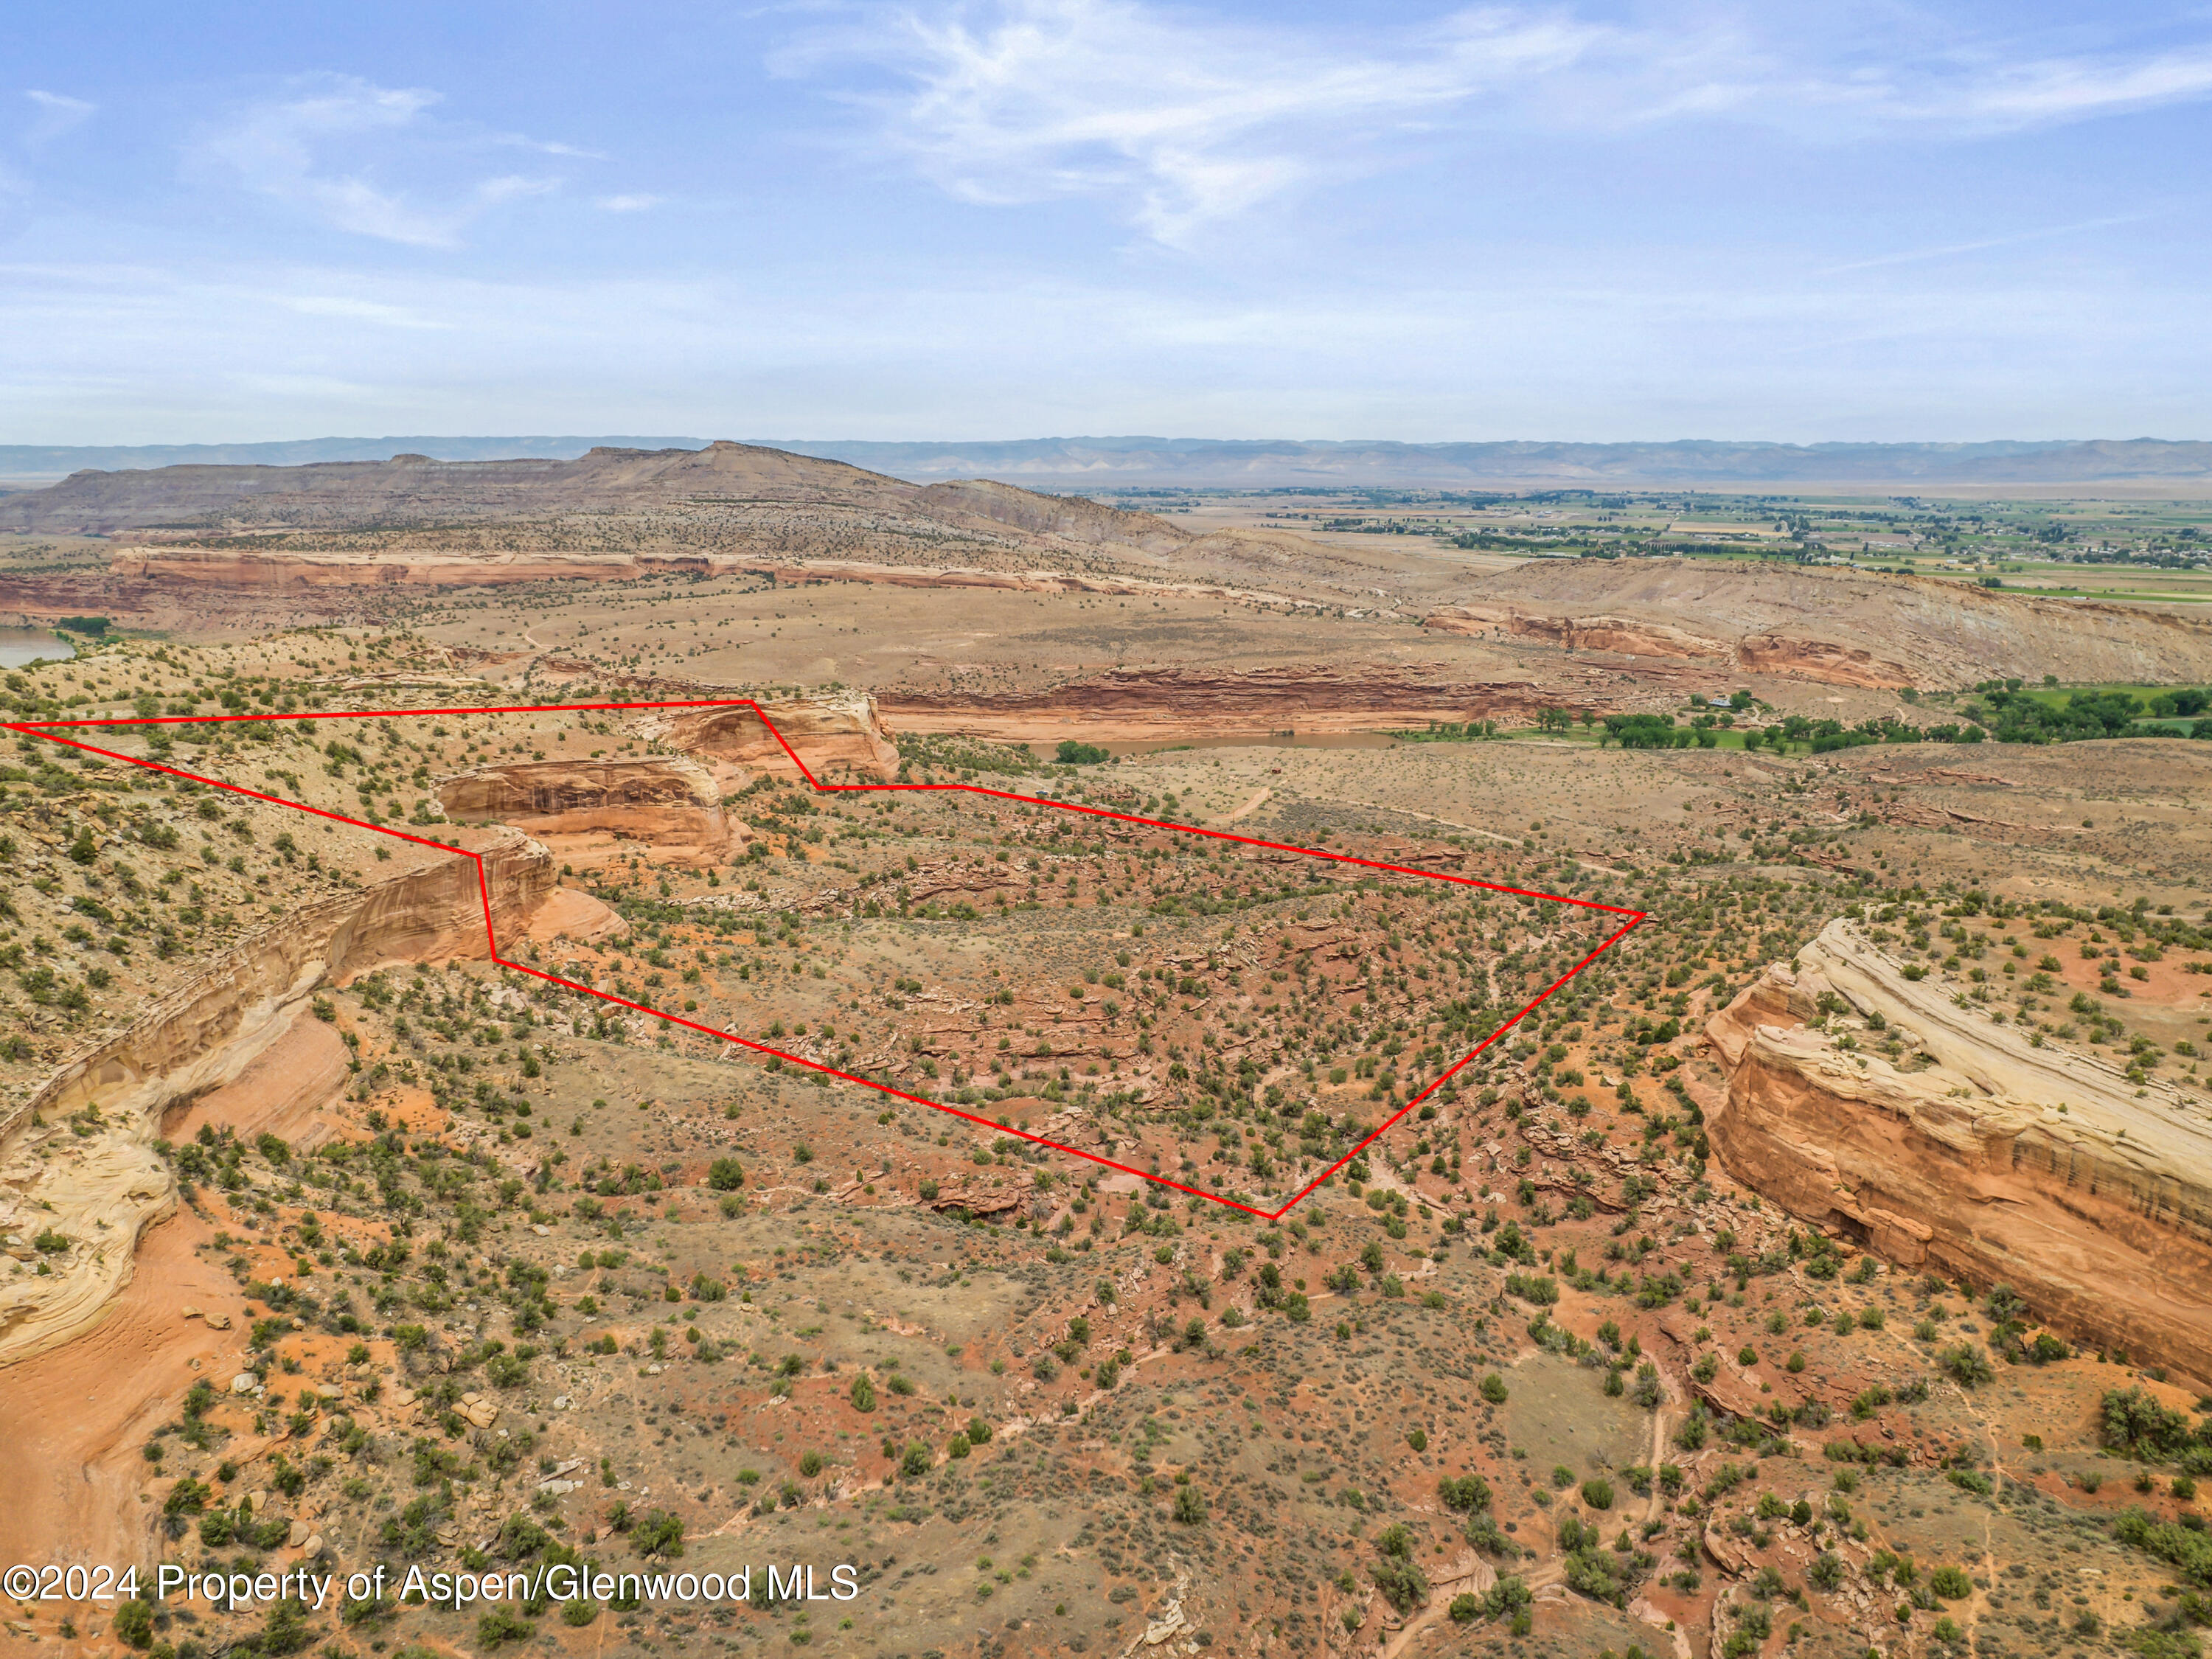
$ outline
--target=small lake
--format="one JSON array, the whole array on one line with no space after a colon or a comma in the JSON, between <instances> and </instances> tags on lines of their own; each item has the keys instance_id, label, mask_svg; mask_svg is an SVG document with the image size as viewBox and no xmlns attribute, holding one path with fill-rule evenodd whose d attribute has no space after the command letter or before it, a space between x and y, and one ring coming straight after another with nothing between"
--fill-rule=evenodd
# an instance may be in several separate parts
<instances>
[{"instance_id":1,"label":"small lake","mask_svg":"<svg viewBox=\"0 0 2212 1659\"><path fill-rule=\"evenodd\" d=\"M73 658L77 653L72 642L46 629L0 627L0 670L22 667L35 659L63 660Z\"/></svg>"}]
</instances>

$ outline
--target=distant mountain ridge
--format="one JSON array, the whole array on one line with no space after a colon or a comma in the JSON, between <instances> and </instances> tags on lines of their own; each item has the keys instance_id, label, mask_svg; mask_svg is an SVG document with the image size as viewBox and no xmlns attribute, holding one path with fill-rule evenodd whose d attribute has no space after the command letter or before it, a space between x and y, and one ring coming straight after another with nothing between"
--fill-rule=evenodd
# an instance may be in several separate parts
<instances>
[{"instance_id":1,"label":"distant mountain ridge","mask_svg":"<svg viewBox=\"0 0 2212 1659\"><path fill-rule=\"evenodd\" d=\"M1967 443L1778 443L1711 440L1617 443L1526 441L1414 443L1384 441L1297 441L1108 436L937 442L748 440L799 455L836 460L916 483L985 477L1060 489L1173 487L1247 488L1411 487L1482 489L1535 484L1615 488L1862 483L1918 487L1945 484L2038 484L2212 480L2212 442L2156 439L2002 441ZM62 478L88 468L106 471L182 465L295 465L386 460L406 453L447 462L578 459L595 448L655 451L706 448L708 440L671 436L404 436L210 445L120 446L0 446L0 477L27 482Z\"/></svg>"},{"instance_id":2,"label":"distant mountain ridge","mask_svg":"<svg viewBox=\"0 0 2212 1659\"><path fill-rule=\"evenodd\" d=\"M600 447L642 449L704 448L708 440L678 436L395 436L368 438L333 437L260 442L127 446L58 446L0 445L0 478L24 481L58 479L83 470L145 470L173 465L289 465L386 460L398 454L417 453L447 461L538 458L571 460Z\"/></svg>"},{"instance_id":3,"label":"distant mountain ridge","mask_svg":"<svg viewBox=\"0 0 2212 1659\"><path fill-rule=\"evenodd\" d=\"M1616 487L1844 482L2025 483L2142 480L2212 480L2212 442L2154 439L2007 441L1972 443L1831 443L1804 445L1704 440L1631 443L1511 441L1419 444L1378 441L1237 441L1119 436L961 443L777 442L777 447L917 480L980 474L1032 485L1271 487L1419 486L1476 489L1535 483Z\"/></svg>"}]
</instances>

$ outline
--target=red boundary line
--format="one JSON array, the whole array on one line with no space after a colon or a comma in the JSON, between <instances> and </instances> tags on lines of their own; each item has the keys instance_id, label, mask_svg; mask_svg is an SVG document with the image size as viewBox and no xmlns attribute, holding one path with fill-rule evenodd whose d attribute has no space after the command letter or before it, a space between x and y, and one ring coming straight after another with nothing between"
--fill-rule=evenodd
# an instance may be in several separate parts
<instances>
[{"instance_id":1,"label":"red boundary line","mask_svg":"<svg viewBox=\"0 0 2212 1659\"><path fill-rule=\"evenodd\" d=\"M476 865L490 960L499 965L803 1068L922 1106L1267 1220L1277 1221L1534 1012L1537 1006L1647 918L1644 911L1267 840L965 783L824 783L815 776L756 700L739 698L627 703L598 703L126 718L0 723L0 728L48 740L98 756L469 859ZM817 793L946 792L969 793L1182 833L1266 850L1284 851L1363 868L1558 902L1626 918L1623 924L1389 1117L1272 1212L1006 1125L960 1108L851 1073L505 958L499 954L483 856L445 843L57 734L58 729L561 712L595 712L701 708L749 708Z\"/></svg>"}]
</instances>

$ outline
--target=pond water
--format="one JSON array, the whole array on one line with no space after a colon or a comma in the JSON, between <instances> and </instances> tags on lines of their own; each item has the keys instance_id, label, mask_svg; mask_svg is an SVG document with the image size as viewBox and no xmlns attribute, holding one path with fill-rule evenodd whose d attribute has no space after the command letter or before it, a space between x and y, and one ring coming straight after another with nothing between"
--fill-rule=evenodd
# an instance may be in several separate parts
<instances>
[{"instance_id":1,"label":"pond water","mask_svg":"<svg viewBox=\"0 0 2212 1659\"><path fill-rule=\"evenodd\" d=\"M73 643L49 630L34 629L0 628L0 668L19 668L41 658L51 661L71 659L77 653Z\"/></svg>"}]
</instances>

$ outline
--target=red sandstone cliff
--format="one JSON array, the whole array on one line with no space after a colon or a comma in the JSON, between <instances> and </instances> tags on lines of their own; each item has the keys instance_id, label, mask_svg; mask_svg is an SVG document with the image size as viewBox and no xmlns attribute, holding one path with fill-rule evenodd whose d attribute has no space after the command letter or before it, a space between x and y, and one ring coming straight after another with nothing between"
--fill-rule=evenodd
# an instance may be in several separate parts
<instances>
[{"instance_id":1,"label":"red sandstone cliff","mask_svg":"<svg viewBox=\"0 0 2212 1659\"><path fill-rule=\"evenodd\" d=\"M2030 1046L2024 1034L1952 999L1957 988L1936 978L1912 982L1849 921L1837 920L1800 954L1796 972L1778 964L1709 1022L1706 1032L1729 1076L1726 1100L1706 1125L1712 1146L1728 1172L1804 1219L1855 1237L1891 1261L1929 1267L1978 1287L2008 1283L2053 1328L2206 1383L2212 1374L2212 1129L2158 1085L2142 1097L2117 1070L2086 1055ZM1903 1072L1871 1049L1874 1014L1914 1054L1934 1057L1927 1069ZM1827 994L1840 1000L1841 1014L1821 1012Z\"/></svg>"},{"instance_id":2,"label":"red sandstone cliff","mask_svg":"<svg viewBox=\"0 0 2212 1659\"><path fill-rule=\"evenodd\" d=\"M375 885L318 902L233 946L157 1001L128 1027L74 1054L0 1126L0 1235L51 1226L99 1244L71 1254L61 1272L11 1279L0 1292L0 1364L52 1348L87 1327L130 1279L140 1231L174 1209L174 1177L152 1148L167 1107L233 1082L289 1030L319 985L345 981L382 963L487 954L483 893L473 860L411 848L397 873ZM544 848L509 830L456 837L483 856L495 927L512 939L552 890L552 866ZM80 1137L62 1120L84 1108L98 1108L103 1127Z\"/></svg>"},{"instance_id":3,"label":"red sandstone cliff","mask_svg":"<svg viewBox=\"0 0 2212 1659\"><path fill-rule=\"evenodd\" d=\"M726 856L740 840L725 816L714 776L708 768L686 757L651 757L523 762L477 769L447 780L437 787L443 811L458 820L494 820L534 835L554 836L609 830L623 839L647 841L659 848L680 848L709 861Z\"/></svg>"}]
</instances>

